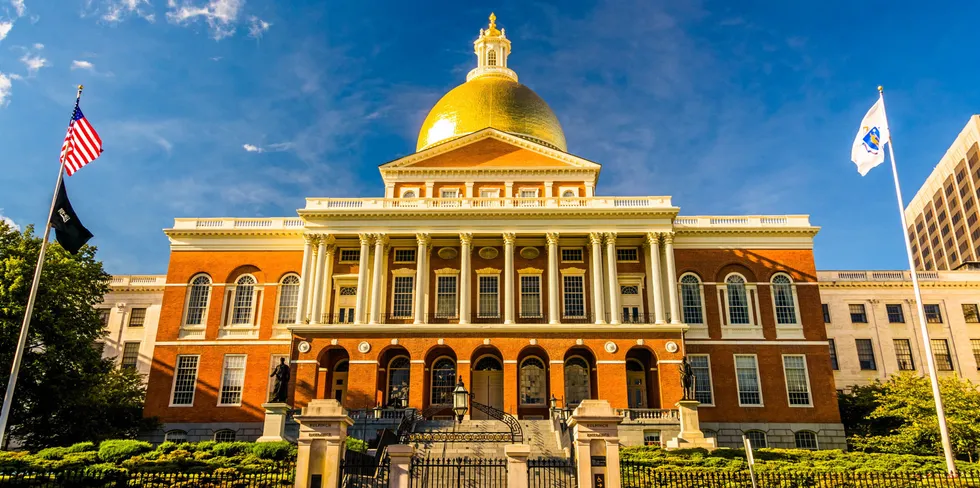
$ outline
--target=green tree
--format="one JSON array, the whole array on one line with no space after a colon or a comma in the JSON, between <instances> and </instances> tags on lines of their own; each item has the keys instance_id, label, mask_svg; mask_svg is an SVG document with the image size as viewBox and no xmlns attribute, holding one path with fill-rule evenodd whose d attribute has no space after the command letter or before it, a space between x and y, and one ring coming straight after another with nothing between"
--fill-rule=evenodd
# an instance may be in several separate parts
<instances>
[{"instance_id":1,"label":"green tree","mask_svg":"<svg viewBox=\"0 0 980 488\"><path fill-rule=\"evenodd\" d=\"M878 426L854 437L853 442L856 447L863 450L883 452L930 455L941 454L942 450L936 413L929 379L908 373L893 376L874 390L875 407L866 418L873 423L882 422ZM944 404L953 451L974 460L980 448L980 393L970 381L954 376L940 377L940 389ZM881 432L883 426L888 427L889 432Z\"/></svg>"},{"instance_id":2,"label":"green tree","mask_svg":"<svg viewBox=\"0 0 980 488\"><path fill-rule=\"evenodd\" d=\"M145 391L139 376L131 371L115 371L111 360L101 358L105 329L94 306L100 303L109 288L110 277L95 258L96 248L87 245L74 257L53 242L48 248L32 319L28 341L16 387L8 433L31 448L71 444L76 442L134 435L139 429L153 423L142 419L142 407ZM0 221L0 391L5 391L41 243L30 225L22 233Z\"/></svg>"}]
</instances>

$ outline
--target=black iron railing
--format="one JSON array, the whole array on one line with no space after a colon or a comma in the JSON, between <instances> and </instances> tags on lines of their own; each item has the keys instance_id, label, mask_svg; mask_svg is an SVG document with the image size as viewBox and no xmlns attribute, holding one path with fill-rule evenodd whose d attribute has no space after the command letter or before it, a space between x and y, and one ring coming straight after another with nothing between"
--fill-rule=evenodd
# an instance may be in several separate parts
<instances>
[{"instance_id":1,"label":"black iron railing","mask_svg":"<svg viewBox=\"0 0 980 488\"><path fill-rule=\"evenodd\" d=\"M570 459L552 458L529 459L527 464L528 476L528 483L530 488L577 488L575 463Z\"/></svg>"},{"instance_id":2,"label":"black iron railing","mask_svg":"<svg viewBox=\"0 0 980 488\"><path fill-rule=\"evenodd\" d=\"M340 488L389 488L390 461L388 457L377 459L373 456L358 452L348 450L340 465Z\"/></svg>"},{"instance_id":3,"label":"black iron railing","mask_svg":"<svg viewBox=\"0 0 980 488\"><path fill-rule=\"evenodd\" d=\"M231 473L183 473L175 472L163 473L78 470L55 472L21 471L14 473L0 473L0 487L27 487L38 488L107 486L134 487L150 486L157 487L186 486L203 486L219 488L284 488L293 486L295 466L291 464L274 473L245 473L241 474Z\"/></svg>"},{"instance_id":4,"label":"black iron railing","mask_svg":"<svg viewBox=\"0 0 980 488\"><path fill-rule=\"evenodd\" d=\"M476 402L471 393L470 398L470 404L473 409L482 412L491 418L503 422L509 428L511 435L511 443L523 443L524 439L523 435L523 431L519 421L512 415L504 411L491 406Z\"/></svg>"},{"instance_id":5,"label":"black iron railing","mask_svg":"<svg viewBox=\"0 0 980 488\"><path fill-rule=\"evenodd\" d=\"M422 458L413 458L410 470L410 488L507 488L507 461L503 459L463 458L448 459Z\"/></svg>"}]
</instances>

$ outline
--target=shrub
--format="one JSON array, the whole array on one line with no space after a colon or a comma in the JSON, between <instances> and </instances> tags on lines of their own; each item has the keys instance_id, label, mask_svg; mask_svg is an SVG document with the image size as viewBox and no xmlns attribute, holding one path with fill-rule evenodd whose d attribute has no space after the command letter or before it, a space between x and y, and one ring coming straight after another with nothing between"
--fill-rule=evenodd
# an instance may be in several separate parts
<instances>
[{"instance_id":1,"label":"shrub","mask_svg":"<svg viewBox=\"0 0 980 488\"><path fill-rule=\"evenodd\" d=\"M80 442L75 444L74 444L67 448L67 453L78 453L83 452L96 451L96 445L92 442Z\"/></svg>"},{"instance_id":2,"label":"shrub","mask_svg":"<svg viewBox=\"0 0 980 488\"><path fill-rule=\"evenodd\" d=\"M362 440L351 437L346 437L346 445L347 449L357 452L366 453L368 448L367 442Z\"/></svg>"},{"instance_id":3,"label":"shrub","mask_svg":"<svg viewBox=\"0 0 980 488\"><path fill-rule=\"evenodd\" d=\"M154 451L160 454L166 454L178 449L178 444L174 442L170 441L166 441L157 446L156 450Z\"/></svg>"},{"instance_id":4,"label":"shrub","mask_svg":"<svg viewBox=\"0 0 980 488\"><path fill-rule=\"evenodd\" d=\"M40 459L51 460L58 460L62 459L67 452L67 448L61 447L48 447L50 448L43 449L35 454L36 457Z\"/></svg>"},{"instance_id":5,"label":"shrub","mask_svg":"<svg viewBox=\"0 0 980 488\"><path fill-rule=\"evenodd\" d=\"M30 468L32 457L29 452L23 451L0 451L0 472L14 472Z\"/></svg>"},{"instance_id":6,"label":"shrub","mask_svg":"<svg viewBox=\"0 0 980 488\"><path fill-rule=\"evenodd\" d=\"M235 456L251 450L252 443L240 441L234 442L223 442L215 444L211 449L211 452L216 456Z\"/></svg>"},{"instance_id":7,"label":"shrub","mask_svg":"<svg viewBox=\"0 0 980 488\"><path fill-rule=\"evenodd\" d=\"M252 448L252 454L261 459L265 459L277 461L283 461L295 457L296 453L296 447L287 441L279 441L275 442L256 443Z\"/></svg>"},{"instance_id":8,"label":"shrub","mask_svg":"<svg viewBox=\"0 0 980 488\"><path fill-rule=\"evenodd\" d=\"M142 441L130 440L108 440L102 442L99 447L98 456L102 461L112 463L118 463L129 458L151 451L153 447L150 443Z\"/></svg>"},{"instance_id":9,"label":"shrub","mask_svg":"<svg viewBox=\"0 0 980 488\"><path fill-rule=\"evenodd\" d=\"M86 452L78 452L65 454L62 460L56 465L57 469L71 469L82 468L99 463L98 453L94 451L88 451Z\"/></svg>"}]
</instances>

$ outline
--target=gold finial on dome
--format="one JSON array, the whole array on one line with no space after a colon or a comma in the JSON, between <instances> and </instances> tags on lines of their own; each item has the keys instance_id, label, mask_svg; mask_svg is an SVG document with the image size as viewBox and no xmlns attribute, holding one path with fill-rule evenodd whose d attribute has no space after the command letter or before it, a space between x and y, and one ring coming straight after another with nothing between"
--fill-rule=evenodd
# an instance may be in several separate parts
<instances>
[{"instance_id":1,"label":"gold finial on dome","mask_svg":"<svg viewBox=\"0 0 980 488\"><path fill-rule=\"evenodd\" d=\"M486 32L486 35L491 36L499 36L502 32L496 28L496 16L492 11L489 18L489 26Z\"/></svg>"}]
</instances>

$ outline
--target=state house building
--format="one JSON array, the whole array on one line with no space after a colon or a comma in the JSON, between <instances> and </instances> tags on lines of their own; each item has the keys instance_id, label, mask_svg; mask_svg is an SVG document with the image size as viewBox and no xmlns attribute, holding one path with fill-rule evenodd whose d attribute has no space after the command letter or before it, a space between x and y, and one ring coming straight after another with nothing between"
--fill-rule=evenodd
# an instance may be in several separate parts
<instances>
[{"instance_id":1,"label":"state house building","mask_svg":"<svg viewBox=\"0 0 980 488\"><path fill-rule=\"evenodd\" d=\"M547 419L553 396L559 407L573 407L586 398L606 399L633 424L652 417L663 431L677 430L675 404L681 399L680 366L686 354L696 374L701 427L723 446L739 444L742 432L749 432L760 446L844 448L812 249L817 228L804 216L681 216L669 196L612 197L595 194L601 165L570 153L556 114L507 67L512 44L492 20L473 45L479 62L463 83L446 94L431 110L420 129L416 152L380 166L383 195L360 198L308 198L296 216L277 218L179 218L166 232L172 247L144 412L165 422L159 438L253 438L259 435L270 390L270 369L284 357L292 367L291 408L299 409L315 398L337 398L350 410L371 408L428 410L449 403L458 376L477 400L526 420ZM661 434L645 429L647 442Z\"/></svg>"}]
</instances>

